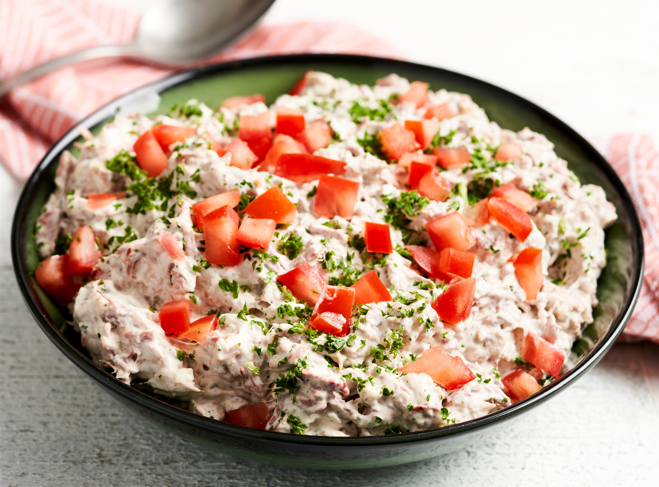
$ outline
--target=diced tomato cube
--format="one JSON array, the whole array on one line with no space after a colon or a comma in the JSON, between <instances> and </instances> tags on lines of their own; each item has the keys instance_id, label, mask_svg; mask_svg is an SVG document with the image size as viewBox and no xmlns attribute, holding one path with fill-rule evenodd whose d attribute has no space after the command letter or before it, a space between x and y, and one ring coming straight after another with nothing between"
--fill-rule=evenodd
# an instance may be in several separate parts
<instances>
[{"instance_id":1,"label":"diced tomato cube","mask_svg":"<svg viewBox=\"0 0 659 487\"><path fill-rule=\"evenodd\" d=\"M390 254L393 252L393 247L391 239L391 235L390 226L387 224L381 224L370 222L365 223L364 239L366 244L366 248L368 252Z\"/></svg>"},{"instance_id":2,"label":"diced tomato cube","mask_svg":"<svg viewBox=\"0 0 659 487\"><path fill-rule=\"evenodd\" d=\"M240 191L237 189L218 194L205 199L192 205L193 214L196 226L203 231L204 227L204 220L207 215L213 211L226 205L234 209L240 203Z\"/></svg>"},{"instance_id":3,"label":"diced tomato cube","mask_svg":"<svg viewBox=\"0 0 659 487\"><path fill-rule=\"evenodd\" d=\"M389 291L379 278L377 272L373 270L363 276L354 284L351 287L355 289L355 304L366 304L384 302L392 301L392 298Z\"/></svg>"},{"instance_id":4,"label":"diced tomato cube","mask_svg":"<svg viewBox=\"0 0 659 487\"><path fill-rule=\"evenodd\" d=\"M346 287L326 285L321 293L319 298L315 306L311 319L312 321L318 316L326 312L336 313L342 316L346 321L341 332L337 333L332 333L336 336L344 336L348 334L350 328L352 311L352 307L355 303L355 289Z\"/></svg>"},{"instance_id":5,"label":"diced tomato cube","mask_svg":"<svg viewBox=\"0 0 659 487\"><path fill-rule=\"evenodd\" d=\"M417 109L425 105L427 98L428 84L423 82L418 81L410 82L410 88L406 94L399 98L399 102L410 102L414 104Z\"/></svg>"},{"instance_id":6,"label":"diced tomato cube","mask_svg":"<svg viewBox=\"0 0 659 487\"><path fill-rule=\"evenodd\" d=\"M424 151L429 147L433 139L440 129L441 123L434 120L405 120L405 128L413 132L416 140Z\"/></svg>"},{"instance_id":7,"label":"diced tomato cube","mask_svg":"<svg viewBox=\"0 0 659 487\"><path fill-rule=\"evenodd\" d=\"M258 157L256 156L245 142L240 139L235 139L226 147L226 151L231 153L231 159L230 166L242 169L250 169L254 163L258 162Z\"/></svg>"},{"instance_id":8,"label":"diced tomato cube","mask_svg":"<svg viewBox=\"0 0 659 487\"><path fill-rule=\"evenodd\" d=\"M118 199L125 197L125 192L121 192L117 193L109 193L93 194L89 194L87 198L87 202L85 208L91 210L95 210L103 207L109 204Z\"/></svg>"},{"instance_id":9,"label":"diced tomato cube","mask_svg":"<svg viewBox=\"0 0 659 487\"><path fill-rule=\"evenodd\" d=\"M429 119L436 118L439 120L450 118L458 114L458 113L451 108L451 104L448 102L432 107L428 108L424 116L425 119Z\"/></svg>"},{"instance_id":10,"label":"diced tomato cube","mask_svg":"<svg viewBox=\"0 0 659 487\"><path fill-rule=\"evenodd\" d=\"M317 190L314 200L314 210L319 216L328 218L330 219L339 216L348 220L351 219L354 213L354 207L357 199L359 188L359 183L338 177L324 175L319 178Z\"/></svg>"},{"instance_id":11,"label":"diced tomato cube","mask_svg":"<svg viewBox=\"0 0 659 487\"><path fill-rule=\"evenodd\" d=\"M501 198L516 206L526 212L534 210L538 205L538 201L526 192L520 190L513 184L509 183L498 187L491 195L492 198Z\"/></svg>"},{"instance_id":12,"label":"diced tomato cube","mask_svg":"<svg viewBox=\"0 0 659 487\"><path fill-rule=\"evenodd\" d=\"M449 285L446 289L431 305L438 314L441 320L449 324L454 325L466 320L470 317L475 293L476 283L476 279L472 277Z\"/></svg>"},{"instance_id":13,"label":"diced tomato cube","mask_svg":"<svg viewBox=\"0 0 659 487\"><path fill-rule=\"evenodd\" d=\"M313 71L309 70L305 72L305 73L298 81L289 92L288 94L291 96L296 96L300 95L301 91L305 88L307 76Z\"/></svg>"},{"instance_id":14,"label":"diced tomato cube","mask_svg":"<svg viewBox=\"0 0 659 487\"><path fill-rule=\"evenodd\" d=\"M212 137L208 131L206 131L203 136L203 139L208 142L210 146L209 149L217 153L219 157L221 157L226 154L226 150L223 145Z\"/></svg>"},{"instance_id":15,"label":"diced tomato cube","mask_svg":"<svg viewBox=\"0 0 659 487\"><path fill-rule=\"evenodd\" d=\"M495 160L506 161L512 161L516 160L520 157L522 152L520 147L517 143L507 142L509 143L504 143L499 146L495 155Z\"/></svg>"},{"instance_id":16,"label":"diced tomato cube","mask_svg":"<svg viewBox=\"0 0 659 487\"><path fill-rule=\"evenodd\" d=\"M288 153L280 155L274 172L275 175L300 183L313 181L319 179L320 176L329 174L342 175L346 172L345 168L346 164L345 162L309 154L298 154Z\"/></svg>"},{"instance_id":17,"label":"diced tomato cube","mask_svg":"<svg viewBox=\"0 0 659 487\"><path fill-rule=\"evenodd\" d=\"M437 147L433 148L433 153L438 156L438 162L441 167L445 169L466 164L471 161L471 155L466 147L462 146L458 148L453 148Z\"/></svg>"},{"instance_id":18,"label":"diced tomato cube","mask_svg":"<svg viewBox=\"0 0 659 487\"><path fill-rule=\"evenodd\" d=\"M463 216L470 227L471 226L481 226L486 225L489 221L488 199L486 198L472 205L467 205L463 210Z\"/></svg>"},{"instance_id":19,"label":"diced tomato cube","mask_svg":"<svg viewBox=\"0 0 659 487\"><path fill-rule=\"evenodd\" d=\"M284 134L292 137L296 137L305 130L306 126L304 112L300 109L292 109L281 106L276 108L276 126L275 130L277 134Z\"/></svg>"},{"instance_id":20,"label":"diced tomato cube","mask_svg":"<svg viewBox=\"0 0 659 487\"><path fill-rule=\"evenodd\" d=\"M306 153L306 149L298 142L292 138L286 135L278 134L275 138L274 142L263 161L259 166L259 170L262 171L275 172L277 165L282 154L302 154Z\"/></svg>"},{"instance_id":21,"label":"diced tomato cube","mask_svg":"<svg viewBox=\"0 0 659 487\"><path fill-rule=\"evenodd\" d=\"M149 177L155 177L162 173L168 166L168 158L152 132L148 131L139 137L133 146L137 161L142 169L144 169Z\"/></svg>"},{"instance_id":22,"label":"diced tomato cube","mask_svg":"<svg viewBox=\"0 0 659 487\"><path fill-rule=\"evenodd\" d=\"M521 286L525 292L527 300L535 300L543 285L544 279L542 264L542 250L534 248L526 248L517 255L514 261L515 272Z\"/></svg>"},{"instance_id":23,"label":"diced tomato cube","mask_svg":"<svg viewBox=\"0 0 659 487\"><path fill-rule=\"evenodd\" d=\"M87 226L83 226L76 231L71 242L69 250L69 272L72 276L87 277L91 276L94 267L98 262L102 254L98 247L93 231Z\"/></svg>"},{"instance_id":24,"label":"diced tomato cube","mask_svg":"<svg viewBox=\"0 0 659 487\"><path fill-rule=\"evenodd\" d=\"M73 281L73 277L69 272L69 255L54 255L41 262L35 271L35 278L40 287L61 306L63 306L70 302L79 290L80 286Z\"/></svg>"},{"instance_id":25,"label":"diced tomato cube","mask_svg":"<svg viewBox=\"0 0 659 487\"><path fill-rule=\"evenodd\" d=\"M182 300L171 301L162 306L162 307L158 313L160 320L161 327L166 335L188 331L190 327L190 302L187 298Z\"/></svg>"},{"instance_id":26,"label":"diced tomato cube","mask_svg":"<svg viewBox=\"0 0 659 487\"><path fill-rule=\"evenodd\" d=\"M302 264L294 269L277 277L278 282L290 290L295 298L304 301L314 307L325 285L325 282L315 266L311 264Z\"/></svg>"},{"instance_id":27,"label":"diced tomato cube","mask_svg":"<svg viewBox=\"0 0 659 487\"><path fill-rule=\"evenodd\" d=\"M382 145L382 151L389 160L398 160L403 154L414 151L420 148L420 145L416 142L414 133L406 129L397 122L379 133L379 139Z\"/></svg>"},{"instance_id":28,"label":"diced tomato cube","mask_svg":"<svg viewBox=\"0 0 659 487\"><path fill-rule=\"evenodd\" d=\"M401 167L409 167L412 161L422 162L431 165L435 165L438 159L437 156L415 152L410 152L402 155L397 164Z\"/></svg>"},{"instance_id":29,"label":"diced tomato cube","mask_svg":"<svg viewBox=\"0 0 659 487\"><path fill-rule=\"evenodd\" d=\"M197 130L193 127L177 126L160 124L153 127L152 131L155 137L164 151L168 152L171 145L177 142L183 143L187 139L195 135Z\"/></svg>"},{"instance_id":30,"label":"diced tomato cube","mask_svg":"<svg viewBox=\"0 0 659 487\"><path fill-rule=\"evenodd\" d=\"M236 239L239 244L249 247L267 251L276 229L276 222L271 219L264 219L244 218L236 235Z\"/></svg>"},{"instance_id":31,"label":"diced tomato cube","mask_svg":"<svg viewBox=\"0 0 659 487\"><path fill-rule=\"evenodd\" d=\"M408 363L400 369L400 373L425 373L431 377L433 381L449 391L459 389L476 378L476 376L461 358L452 356L441 346L437 346L427 350L419 357L414 361Z\"/></svg>"},{"instance_id":32,"label":"diced tomato cube","mask_svg":"<svg viewBox=\"0 0 659 487\"><path fill-rule=\"evenodd\" d=\"M240 117L239 128L239 138L245 141L256 139L260 139L266 137L271 138L270 112L267 111L255 116L244 115Z\"/></svg>"},{"instance_id":33,"label":"diced tomato cube","mask_svg":"<svg viewBox=\"0 0 659 487\"><path fill-rule=\"evenodd\" d=\"M489 198L488 203L488 208L490 215L510 233L517 237L520 241L524 242L533 230L533 226L530 217L523 211L511 203L500 198Z\"/></svg>"},{"instance_id":34,"label":"diced tomato cube","mask_svg":"<svg viewBox=\"0 0 659 487\"><path fill-rule=\"evenodd\" d=\"M235 266L239 264L241 260L239 250L239 245L236 239L239 225L239 218L236 212L227 205L226 205L207 214L204 219L204 228L205 252L206 260L212 264L224 266Z\"/></svg>"},{"instance_id":35,"label":"diced tomato cube","mask_svg":"<svg viewBox=\"0 0 659 487\"><path fill-rule=\"evenodd\" d=\"M312 153L320 149L328 146L332 139L332 131L330 127L322 118L309 124L304 131L299 134L298 138L305 146L310 153Z\"/></svg>"},{"instance_id":36,"label":"diced tomato cube","mask_svg":"<svg viewBox=\"0 0 659 487\"><path fill-rule=\"evenodd\" d=\"M244 141L248 146L252 152L257 158L257 162L251 166L254 167L264 160L267 155L273 144L273 139L269 136L264 137L251 139Z\"/></svg>"},{"instance_id":37,"label":"diced tomato cube","mask_svg":"<svg viewBox=\"0 0 659 487\"><path fill-rule=\"evenodd\" d=\"M475 254L457 250L450 248L445 248L440 253L439 270L444 274L451 277L456 277L464 279L470 278L472 274L475 258Z\"/></svg>"},{"instance_id":38,"label":"diced tomato cube","mask_svg":"<svg viewBox=\"0 0 659 487\"><path fill-rule=\"evenodd\" d=\"M434 201L445 201L446 199L453 189L453 184L446 179L434 168L430 171L425 173L419 181L417 190L420 195L428 198Z\"/></svg>"},{"instance_id":39,"label":"diced tomato cube","mask_svg":"<svg viewBox=\"0 0 659 487\"><path fill-rule=\"evenodd\" d=\"M246 405L234 410L227 412L232 424L246 427L254 429L264 430L271 418L271 415L266 405L263 402L252 405Z\"/></svg>"},{"instance_id":40,"label":"diced tomato cube","mask_svg":"<svg viewBox=\"0 0 659 487\"><path fill-rule=\"evenodd\" d=\"M528 373L520 369L518 369L502 378L502 382L508 391L508 395L512 400L513 404L527 398L541 390L541 387L536 380Z\"/></svg>"},{"instance_id":41,"label":"diced tomato cube","mask_svg":"<svg viewBox=\"0 0 659 487\"><path fill-rule=\"evenodd\" d=\"M218 319L216 314L212 314L201 318L191 323L188 330L178 335L178 338L183 339L187 339L194 342L201 343L205 342L210 332L215 331L218 325Z\"/></svg>"},{"instance_id":42,"label":"diced tomato cube","mask_svg":"<svg viewBox=\"0 0 659 487\"><path fill-rule=\"evenodd\" d=\"M185 254L179 244L174 235L168 233L164 233L159 238L159 242L164 249L169 255L173 261L180 261L185 259Z\"/></svg>"},{"instance_id":43,"label":"diced tomato cube","mask_svg":"<svg viewBox=\"0 0 659 487\"><path fill-rule=\"evenodd\" d=\"M309 326L319 331L328 333L333 335L337 335L341 334L346 323L346 319L341 314L330 312L323 312L310 322Z\"/></svg>"},{"instance_id":44,"label":"diced tomato cube","mask_svg":"<svg viewBox=\"0 0 659 487\"><path fill-rule=\"evenodd\" d=\"M290 224L294 222L297 214L297 208L282 191L278 186L274 186L255 199L245 208L245 212L254 218L263 219L272 219L278 224Z\"/></svg>"},{"instance_id":45,"label":"diced tomato cube","mask_svg":"<svg viewBox=\"0 0 659 487\"><path fill-rule=\"evenodd\" d=\"M525 337L524 342L522 356L525 360L547 373L557 378L560 374L565 358L564 354L551 343L532 333L528 333Z\"/></svg>"},{"instance_id":46,"label":"diced tomato cube","mask_svg":"<svg viewBox=\"0 0 659 487\"><path fill-rule=\"evenodd\" d=\"M424 162L412 161L409 167L407 180L407 184L410 188L415 189L417 188L421 179L427 174L431 172L434 168L434 166Z\"/></svg>"},{"instance_id":47,"label":"diced tomato cube","mask_svg":"<svg viewBox=\"0 0 659 487\"><path fill-rule=\"evenodd\" d=\"M226 99L222 102L221 107L230 110L238 108L244 105L249 105L261 102L265 104L265 96L261 94L254 94L252 95L231 97Z\"/></svg>"},{"instance_id":48,"label":"diced tomato cube","mask_svg":"<svg viewBox=\"0 0 659 487\"><path fill-rule=\"evenodd\" d=\"M445 274L441 272L439 265L440 261L440 253L435 250L426 247L410 245L405 248L412 254L412 256L415 262L424 273L433 279L449 280Z\"/></svg>"},{"instance_id":49,"label":"diced tomato cube","mask_svg":"<svg viewBox=\"0 0 659 487\"><path fill-rule=\"evenodd\" d=\"M436 249L440 251L445 248L452 248L458 250L469 250L476 242L467 223L460 213L456 212L452 212L446 215L441 216L426 223L425 227Z\"/></svg>"}]
</instances>

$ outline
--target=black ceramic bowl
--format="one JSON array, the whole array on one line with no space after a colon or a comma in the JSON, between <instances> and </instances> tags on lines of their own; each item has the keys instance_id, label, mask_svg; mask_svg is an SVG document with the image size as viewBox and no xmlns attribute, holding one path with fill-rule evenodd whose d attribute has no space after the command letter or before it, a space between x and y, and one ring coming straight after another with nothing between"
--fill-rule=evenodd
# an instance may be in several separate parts
<instances>
[{"instance_id":1,"label":"black ceramic bowl","mask_svg":"<svg viewBox=\"0 0 659 487\"><path fill-rule=\"evenodd\" d=\"M215 109L227 96L264 93L269 104L280 94L285 93L306 70L313 69L344 77L353 82L373 84L377 79L390 73L397 73L410 79L428 82L433 90L444 88L469 94L487 113L489 117L505 128L519 130L526 126L545 135L555 144L558 155L567 160L571 168L582 181L602 186L618 211L619 219L607 232L607 266L599 281L598 296L601 302L594 312L595 320L573 348L574 367L558 380L526 400L484 417L438 430L392 436L353 438L333 438L301 436L248 429L195 415L136 388L126 385L93 364L74 332L65 326L61 312L38 287L32 275L38 261L33 235L36 218L54 186L53 180L60 154L80 137L74 128L50 149L26 184L17 207L12 230L12 256L17 279L27 305L42 330L64 355L103 387L109 394L159 427L197 443L237 456L276 464L310 468L347 469L387 466L422 460L462 448L509 427L511 421L560 392L597 363L612 345L630 317L640 289L643 266L643 242L639 220L629 195L619 177L597 151L572 129L544 110L513 94L484 82L446 70L389 59L341 55L296 55L245 60L186 71L132 92L105 106L81 122L82 127L97 130L120 109L129 113L143 105L153 113L166 112L171 105L195 97Z\"/></svg>"}]
</instances>

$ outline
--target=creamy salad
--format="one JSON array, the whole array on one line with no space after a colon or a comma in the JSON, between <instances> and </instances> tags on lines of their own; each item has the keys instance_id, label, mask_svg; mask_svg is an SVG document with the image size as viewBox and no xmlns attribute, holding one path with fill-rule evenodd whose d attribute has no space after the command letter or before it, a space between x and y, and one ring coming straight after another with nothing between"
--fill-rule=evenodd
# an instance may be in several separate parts
<instances>
[{"instance_id":1,"label":"creamy salad","mask_svg":"<svg viewBox=\"0 0 659 487\"><path fill-rule=\"evenodd\" d=\"M73 325L93 359L125 383L146 383L159 395L177 398L198 415L278 432L331 436L369 436L430 430L478 418L522 400L559 375L572 346L592 317L598 278L606 262L604 229L618 217L601 187L581 184L545 137L526 128L516 133L500 127L466 94L434 90L392 74L373 86L357 85L321 72L308 72L292 95L282 95L269 108L259 96L230 99L217 112L193 99L153 119L141 114L115 117L96 136L84 130L77 157L66 151L61 157L55 187L37 223L36 240L42 258L69 255L58 276L61 293L37 270L37 281L71 311ZM198 203L232 190L237 197L223 207L219 236L237 261L230 266L210 257L210 215L201 229ZM251 204L273 187L296 207L287 223L250 211ZM160 126L188 128L158 140L165 167L157 176L140 151L144 140ZM470 245L441 248L428 224L448 215L460 225L451 229ZM334 176L353 183L354 193L328 193L317 171L327 159L334 161ZM234 243L235 228L260 224L269 245ZM331 310L330 290L356 289L348 318ZM255 120L267 120L269 140L235 142ZM281 153L314 154L306 159L290 159L305 176L287 178ZM305 265L314 275L296 288L280 277ZM378 297L359 300L365 287L356 283L370 272ZM368 223L386 231L382 241L365 235ZM71 268L98 251L88 271ZM523 219L529 231L516 228L504 214ZM334 196L334 216L320 200ZM449 270L458 257L466 259L464 268ZM86 237L95 245L79 258ZM169 302L178 305L171 316L164 313ZM413 179L412 171L421 170L423 183Z\"/></svg>"}]
</instances>

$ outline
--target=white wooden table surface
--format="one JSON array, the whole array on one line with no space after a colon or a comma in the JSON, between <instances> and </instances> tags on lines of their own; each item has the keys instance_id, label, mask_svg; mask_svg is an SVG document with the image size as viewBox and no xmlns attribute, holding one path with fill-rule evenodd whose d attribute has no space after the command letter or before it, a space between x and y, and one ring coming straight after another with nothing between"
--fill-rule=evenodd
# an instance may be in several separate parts
<instances>
[{"instance_id":1,"label":"white wooden table surface","mask_svg":"<svg viewBox=\"0 0 659 487\"><path fill-rule=\"evenodd\" d=\"M616 345L596 368L558 397L527 415L507 432L472 448L412 465L365 471L323 472L278 468L241 460L196 446L157 429L113 400L57 351L29 316L15 283L10 257L9 228L20 187L0 169L0 219L6 229L0 236L0 486L37 485L85 486L90 485L229 485L233 486L280 485L352 486L435 485L467 486L476 485L659 485L659 344ZM411 60L446 67L498 84L540 104L586 135L606 135L623 131L649 132L659 140L659 36L656 24L659 13L658 2L583 2L567 1L541 2L475 0L467 2L375 1L320 1L279 0L265 21L276 22L303 19L346 19L390 40ZM100 0L122 2L143 9L152 1Z\"/></svg>"}]
</instances>

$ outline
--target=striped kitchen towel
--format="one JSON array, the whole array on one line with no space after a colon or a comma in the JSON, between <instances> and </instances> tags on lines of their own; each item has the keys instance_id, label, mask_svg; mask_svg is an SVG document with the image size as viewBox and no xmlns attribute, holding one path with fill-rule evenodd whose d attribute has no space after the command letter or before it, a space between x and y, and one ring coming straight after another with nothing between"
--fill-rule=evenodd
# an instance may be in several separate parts
<instances>
[{"instance_id":1,"label":"striped kitchen towel","mask_svg":"<svg viewBox=\"0 0 659 487\"><path fill-rule=\"evenodd\" d=\"M58 139L78 121L109 101L135 88L169 75L173 71L122 61L105 61L101 63L72 66L58 71L16 89L0 103L0 160L7 170L20 181L27 178L52 142ZM84 0L0 0L0 79L7 78L66 53L97 45L129 42L134 37L140 15L128 9ZM624 340L650 339L659 342L659 303L655 297L659 281L659 269L654 263L659 252L659 197L656 192L659 175L659 156L649 136L620 135L595 141L596 145L618 172L631 193L642 220L647 260L642 293L634 315L625 331ZM260 56L306 52L327 53L337 52L388 57L401 57L393 47L356 27L338 22L300 22L286 25L259 25L238 42L205 63Z\"/></svg>"}]
</instances>

